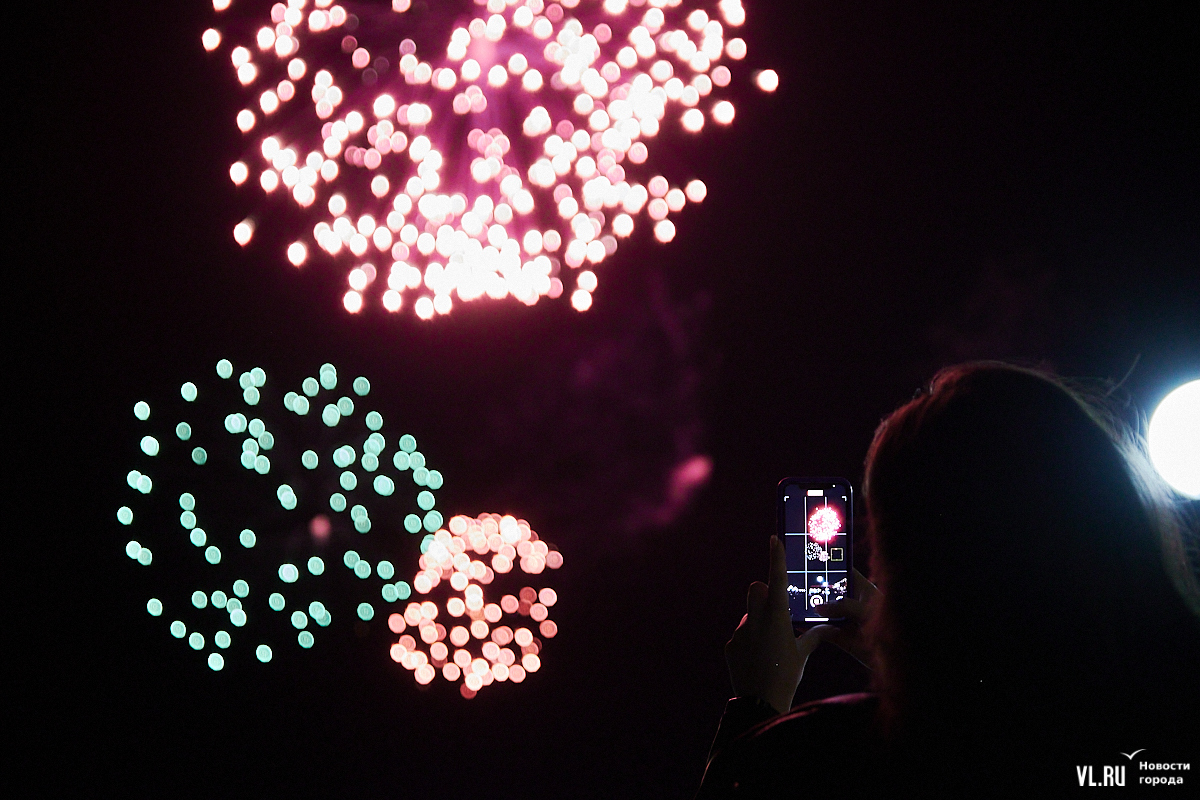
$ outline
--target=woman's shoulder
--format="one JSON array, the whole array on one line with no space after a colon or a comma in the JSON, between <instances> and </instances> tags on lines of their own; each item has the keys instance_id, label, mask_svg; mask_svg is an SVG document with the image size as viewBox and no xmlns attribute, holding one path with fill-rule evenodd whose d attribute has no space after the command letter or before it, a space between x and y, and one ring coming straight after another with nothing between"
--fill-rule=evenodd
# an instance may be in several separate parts
<instances>
[{"instance_id":1,"label":"woman's shoulder","mask_svg":"<svg viewBox=\"0 0 1200 800\"><path fill-rule=\"evenodd\" d=\"M803 704L784 714L760 723L726 744L711 760L700 797L789 797L797 794L835 790L848 797L858 796L859 792L851 790L873 786L879 753L875 722L879 704L878 697L872 694L860 693L832 697Z\"/></svg>"},{"instance_id":2,"label":"woman's shoulder","mask_svg":"<svg viewBox=\"0 0 1200 800\"><path fill-rule=\"evenodd\" d=\"M756 741L762 746L786 748L793 752L808 745L826 750L833 741L848 741L860 746L864 741L874 738L875 722L879 706L879 696L869 693L855 693L836 696L806 703L794 708L788 713L764 722L747 732L742 738L748 741Z\"/></svg>"}]
</instances>

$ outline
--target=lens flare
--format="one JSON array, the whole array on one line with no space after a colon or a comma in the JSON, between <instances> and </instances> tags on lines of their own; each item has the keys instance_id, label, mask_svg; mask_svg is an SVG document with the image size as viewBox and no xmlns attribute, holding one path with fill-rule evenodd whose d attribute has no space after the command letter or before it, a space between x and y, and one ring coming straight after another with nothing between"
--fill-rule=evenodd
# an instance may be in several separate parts
<instances>
[{"instance_id":1,"label":"lens flare","mask_svg":"<svg viewBox=\"0 0 1200 800\"><path fill-rule=\"evenodd\" d=\"M554 589L545 585L547 570L556 570L563 564L561 554L552 548L524 521L510 515L482 514L475 518L459 515L450 519L447 529L438 530L419 561L420 570L411 581L419 595L435 599L409 602L403 614L391 615L390 630L402 634L390 649L391 657L412 673L419 684L427 684L439 674L448 682L460 684L460 693L469 699L492 682L522 681L526 673L538 671L543 640L557 636L557 626L549 617L549 608L559 600ZM521 668L520 678L514 678L513 668Z\"/></svg>"},{"instance_id":2,"label":"lens flare","mask_svg":"<svg viewBox=\"0 0 1200 800\"><path fill-rule=\"evenodd\" d=\"M1149 455L1154 466L1164 480L1180 493L1192 499L1200 498L1200 380L1193 380L1173 390L1161 401L1151 417L1147 433Z\"/></svg>"},{"instance_id":3,"label":"lens flare","mask_svg":"<svg viewBox=\"0 0 1200 800\"><path fill-rule=\"evenodd\" d=\"M309 214L310 231L287 247L293 265L296 244L352 271L371 263L386 279L365 290L351 286L342 301L348 313L358 313L369 298L393 313L409 307L422 320L450 313L456 303L511 297L527 305L566 294L579 312L590 308L592 291L579 283L581 267L590 271L616 254L617 242L649 219L659 243L673 240L677 224L668 218L706 196L671 186L681 200L664 211L648 201L647 182L654 176L649 146L660 133L668 137L703 133L707 117L724 126L734 121L734 103L716 96L731 87L735 71L748 83L745 41L729 34L746 20L741 0L726 0L691 9L678 0L477 0L468 16L395 0L389 10L355 10L320 0L310 7L299 1L246 10L239 20L217 7L223 26L206 29L201 42L209 52L226 48L246 101L235 122L257 147L230 172L235 184L256 192L245 172L259 172L259 187L272 203L287 198ZM248 246L253 228L242 222L234 233L239 245ZM763 90L773 91L772 70L754 78ZM366 215L374 221L368 231L355 222Z\"/></svg>"},{"instance_id":4,"label":"lens flare","mask_svg":"<svg viewBox=\"0 0 1200 800\"><path fill-rule=\"evenodd\" d=\"M841 519L834 508L827 506L822 506L813 511L808 520L808 531L810 538L819 543L824 544L832 540L837 532L841 529Z\"/></svg>"}]
</instances>

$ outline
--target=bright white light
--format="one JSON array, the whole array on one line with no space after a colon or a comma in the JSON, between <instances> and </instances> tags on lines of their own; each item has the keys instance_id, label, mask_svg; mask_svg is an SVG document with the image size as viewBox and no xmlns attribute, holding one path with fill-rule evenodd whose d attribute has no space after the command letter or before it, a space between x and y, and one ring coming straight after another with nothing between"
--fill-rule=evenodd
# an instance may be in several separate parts
<instances>
[{"instance_id":1,"label":"bright white light","mask_svg":"<svg viewBox=\"0 0 1200 800\"><path fill-rule=\"evenodd\" d=\"M1166 482L1179 492L1191 498L1200 498L1200 380L1193 380L1175 389L1162 400L1151 417L1148 432L1149 453L1153 465Z\"/></svg>"}]
</instances>

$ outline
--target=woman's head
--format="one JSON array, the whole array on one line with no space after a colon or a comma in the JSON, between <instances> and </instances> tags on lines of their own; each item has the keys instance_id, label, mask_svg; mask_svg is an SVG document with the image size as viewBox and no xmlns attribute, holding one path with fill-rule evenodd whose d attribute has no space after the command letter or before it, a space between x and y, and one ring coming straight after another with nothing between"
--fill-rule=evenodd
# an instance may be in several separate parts
<instances>
[{"instance_id":1,"label":"woman's head","mask_svg":"<svg viewBox=\"0 0 1200 800\"><path fill-rule=\"evenodd\" d=\"M976 363L943 370L924 393L895 412L879 427L867 461L865 494L871 528L872 572L884 594L872 631L881 661L879 684L889 708L903 720L932 714L936 703L962 709L1038 710L1041 714L1077 715L1092 710L1113 687L1125 685L1153 642L1147 632L1165 623L1186 626L1182 636L1195 638L1196 629L1164 565L1161 520L1147 502L1145 473L1110 421L1059 380L1042 372L994 363Z\"/></svg>"}]
</instances>

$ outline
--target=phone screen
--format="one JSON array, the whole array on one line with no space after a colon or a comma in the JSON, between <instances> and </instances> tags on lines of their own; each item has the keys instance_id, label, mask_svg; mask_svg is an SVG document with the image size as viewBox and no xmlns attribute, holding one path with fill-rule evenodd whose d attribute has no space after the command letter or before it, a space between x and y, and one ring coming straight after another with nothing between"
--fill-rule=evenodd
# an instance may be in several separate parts
<instances>
[{"instance_id":1,"label":"phone screen","mask_svg":"<svg viewBox=\"0 0 1200 800\"><path fill-rule=\"evenodd\" d=\"M779 517L780 537L785 544L788 581L788 595L792 621L799 623L817 623L831 620L813 611L814 606L852 597L852 490L848 480L828 478L788 478L781 482L779 488Z\"/></svg>"}]
</instances>

